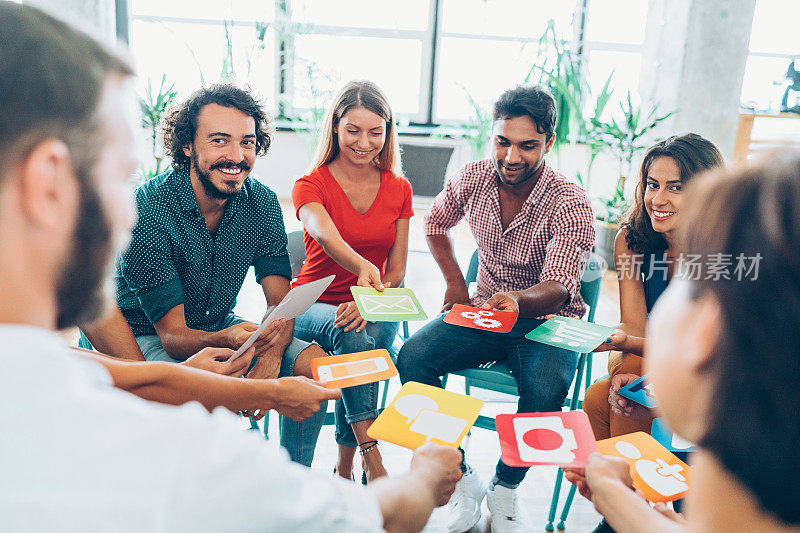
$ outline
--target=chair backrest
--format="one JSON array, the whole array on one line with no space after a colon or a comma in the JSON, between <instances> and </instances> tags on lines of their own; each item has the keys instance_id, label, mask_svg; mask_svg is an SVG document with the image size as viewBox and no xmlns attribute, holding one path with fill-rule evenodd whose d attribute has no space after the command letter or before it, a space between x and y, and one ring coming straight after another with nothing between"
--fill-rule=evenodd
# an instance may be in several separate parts
<instances>
[{"instance_id":1,"label":"chair backrest","mask_svg":"<svg viewBox=\"0 0 800 533\"><path fill-rule=\"evenodd\" d=\"M581 280L580 293L583 300L589 308L587 319L589 322L593 322L601 288L604 272L602 259L596 254L592 253L589 258Z\"/></svg>"},{"instance_id":2,"label":"chair backrest","mask_svg":"<svg viewBox=\"0 0 800 533\"><path fill-rule=\"evenodd\" d=\"M305 233L301 230L288 232L287 237L288 241L287 248L291 269L291 274L293 279L297 277L305 261L305 249L303 237Z\"/></svg>"},{"instance_id":3,"label":"chair backrest","mask_svg":"<svg viewBox=\"0 0 800 533\"><path fill-rule=\"evenodd\" d=\"M601 258L592 252L589 258L581 282L580 293L583 300L589 308L587 319L589 322L593 322L603 278L603 264ZM472 255L465 277L467 287L473 282L477 281L477 273L479 261L479 256L477 248Z\"/></svg>"}]
</instances>

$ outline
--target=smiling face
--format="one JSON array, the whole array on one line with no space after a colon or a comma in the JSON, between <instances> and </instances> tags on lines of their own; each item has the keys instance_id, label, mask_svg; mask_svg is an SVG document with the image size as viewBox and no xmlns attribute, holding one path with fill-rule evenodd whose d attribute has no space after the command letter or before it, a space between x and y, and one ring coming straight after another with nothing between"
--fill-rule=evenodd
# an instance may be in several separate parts
<instances>
[{"instance_id":1,"label":"smiling face","mask_svg":"<svg viewBox=\"0 0 800 533\"><path fill-rule=\"evenodd\" d=\"M547 140L545 133L540 133L534 121L528 115L495 120L493 124L492 135L493 148L492 157L501 182L512 186L519 185L527 181L532 177L538 174L544 163L544 157L552 147L555 136Z\"/></svg>"},{"instance_id":2,"label":"smiling face","mask_svg":"<svg viewBox=\"0 0 800 533\"><path fill-rule=\"evenodd\" d=\"M339 157L344 158L349 164L360 165L372 164L384 146L386 138L386 121L377 114L362 107L355 107L344 113L334 131L337 135L339 151Z\"/></svg>"},{"instance_id":3,"label":"smiling face","mask_svg":"<svg viewBox=\"0 0 800 533\"><path fill-rule=\"evenodd\" d=\"M208 104L202 108L198 115L195 138L191 144L184 147L184 153L192 159L190 173L193 179L199 180L208 197L218 199L226 199L238 193L255 162L256 152L255 118L233 107L226 107L215 104Z\"/></svg>"},{"instance_id":4,"label":"smiling face","mask_svg":"<svg viewBox=\"0 0 800 533\"><path fill-rule=\"evenodd\" d=\"M678 215L683 202L682 193L682 186L680 169L677 163L672 157L662 156L654 160L647 172L644 196L644 205L654 230L660 233L672 233L677 227Z\"/></svg>"}]
</instances>

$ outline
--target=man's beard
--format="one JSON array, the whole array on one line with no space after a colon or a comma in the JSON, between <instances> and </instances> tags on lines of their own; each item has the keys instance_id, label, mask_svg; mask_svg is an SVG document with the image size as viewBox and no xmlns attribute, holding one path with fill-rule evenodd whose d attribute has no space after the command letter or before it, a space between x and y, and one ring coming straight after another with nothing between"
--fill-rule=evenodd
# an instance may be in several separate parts
<instances>
[{"instance_id":1,"label":"man's beard","mask_svg":"<svg viewBox=\"0 0 800 533\"><path fill-rule=\"evenodd\" d=\"M212 181L210 176L210 172L219 168L230 168L237 167L241 169L245 172L249 171L251 167L247 163L243 161L237 164L229 161L220 161L211 165L208 172L203 171L200 166L196 150L193 150L191 156L191 164L198 177L200 182L204 189L207 195L211 198L222 200L231 198L239 193L239 190L231 191L224 191L218 188Z\"/></svg>"},{"instance_id":2,"label":"man's beard","mask_svg":"<svg viewBox=\"0 0 800 533\"><path fill-rule=\"evenodd\" d=\"M516 186L526 182L536 175L542 166L541 164L535 168L529 166L526 171L520 174L519 178L515 181L509 181L504 178L505 167L503 167L502 162L495 160L494 162L500 181L507 185Z\"/></svg>"},{"instance_id":3,"label":"man's beard","mask_svg":"<svg viewBox=\"0 0 800 533\"><path fill-rule=\"evenodd\" d=\"M81 192L81 203L73 240L74 246L68 263L65 268L60 281L57 293L57 302L58 308L57 329L90 323L101 316L110 300L108 292L111 260L114 252L112 228L105 214L96 190L84 181Z\"/></svg>"}]
</instances>

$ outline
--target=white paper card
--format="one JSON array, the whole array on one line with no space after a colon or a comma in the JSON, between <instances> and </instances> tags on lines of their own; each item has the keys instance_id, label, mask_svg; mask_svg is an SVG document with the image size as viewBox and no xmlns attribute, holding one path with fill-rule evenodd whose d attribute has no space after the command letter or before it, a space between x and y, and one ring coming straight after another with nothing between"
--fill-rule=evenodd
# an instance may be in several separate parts
<instances>
[{"instance_id":1,"label":"white paper card","mask_svg":"<svg viewBox=\"0 0 800 533\"><path fill-rule=\"evenodd\" d=\"M232 361L240 356L253 345L256 340L264 331L269 324L280 319L293 319L301 315L311 307L334 280L336 276L332 275L291 289L277 306L267 313L259 327L227 361Z\"/></svg>"}]
</instances>

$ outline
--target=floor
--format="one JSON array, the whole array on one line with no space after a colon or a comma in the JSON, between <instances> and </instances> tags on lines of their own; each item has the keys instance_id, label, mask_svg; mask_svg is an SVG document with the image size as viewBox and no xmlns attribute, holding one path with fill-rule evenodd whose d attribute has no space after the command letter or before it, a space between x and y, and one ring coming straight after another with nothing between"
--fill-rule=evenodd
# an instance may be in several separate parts
<instances>
[{"instance_id":1,"label":"floor","mask_svg":"<svg viewBox=\"0 0 800 533\"><path fill-rule=\"evenodd\" d=\"M444 292L444 284L434 261L427 249L422 228L422 220L426 205L415 205L416 216L411 221L409 258L405 284L414 290L427 314L432 317L438 312ZM543 531L546 522L556 475L555 467L533 467L519 489L520 505L523 510L527 531ZM498 440L494 432L476 428L463 443L469 463L485 481L493 475L496 462L500 453ZM597 323L615 325L619 319L617 282L614 273L605 274L596 316ZM262 292L252 276L248 276L236 308L237 314L256 321L264 314L265 305ZM565 526L568 531L580 533L589 532L596 526L600 518L589 502L577 495ZM332 426L325 426L319 438L313 468L327 471L331 470L336 458ZM389 474L400 473L407 469L412 454L409 450L387 443L381 443L381 451ZM476 390L473 394L486 402L482 414L513 413L516 407L514 398L503 394ZM463 224L456 227L452 233L457 257L463 268L467 266L475 245L468 228ZM286 231L302 229L289 202L282 202ZM431 532L445 531L446 518L445 509L438 509L425 530ZM597 354L593 364L593 380L606 373L606 354ZM463 381L454 375L448 382L448 390L464 393ZM484 517L474 532L490 531L484 502ZM389 401L399 388L399 381L394 377L390 384ZM277 417L272 416L270 434L277 435ZM562 489L561 502L566 496L569 485L565 483ZM412 334L423 322L410 323Z\"/></svg>"}]
</instances>

